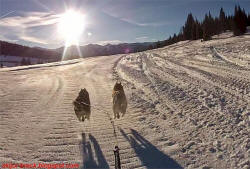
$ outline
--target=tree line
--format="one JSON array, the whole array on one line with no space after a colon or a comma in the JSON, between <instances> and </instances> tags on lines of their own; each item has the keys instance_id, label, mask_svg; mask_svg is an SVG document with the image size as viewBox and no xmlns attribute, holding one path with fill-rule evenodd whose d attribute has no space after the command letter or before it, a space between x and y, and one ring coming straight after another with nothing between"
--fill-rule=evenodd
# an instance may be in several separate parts
<instances>
[{"instance_id":1,"label":"tree line","mask_svg":"<svg viewBox=\"0 0 250 169\"><path fill-rule=\"evenodd\" d=\"M23 57L20 63L20 65L31 65L31 62L29 58L26 59L24 58Z\"/></svg>"},{"instance_id":2,"label":"tree line","mask_svg":"<svg viewBox=\"0 0 250 169\"><path fill-rule=\"evenodd\" d=\"M157 48L173 44L174 43L185 40L194 40L201 39L205 41L210 40L213 35L217 35L221 33L228 31L226 30L232 31L235 36L239 36L244 34L247 30L247 26L250 26L250 13L247 14L244 9L243 9L238 5L235 6L234 14L232 15L226 15L223 8L220 9L220 12L218 17L213 17L209 11L208 15L207 13L202 21L198 21L197 19L193 17L192 13L188 13L187 19L184 26L181 29L179 33L169 37L167 40L155 42L157 43L153 46L152 44L149 48L150 49Z\"/></svg>"},{"instance_id":3,"label":"tree line","mask_svg":"<svg viewBox=\"0 0 250 169\"><path fill-rule=\"evenodd\" d=\"M30 58L25 58L27 59L23 58L22 59L20 62L20 65L32 65L32 61L31 63ZM43 63L42 59L40 59L34 64L43 64Z\"/></svg>"}]
</instances>

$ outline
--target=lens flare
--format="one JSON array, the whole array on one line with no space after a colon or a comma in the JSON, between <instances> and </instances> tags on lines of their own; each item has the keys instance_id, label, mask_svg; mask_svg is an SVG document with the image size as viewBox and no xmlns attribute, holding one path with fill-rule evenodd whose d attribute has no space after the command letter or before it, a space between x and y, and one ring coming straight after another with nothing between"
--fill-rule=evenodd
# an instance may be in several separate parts
<instances>
[{"instance_id":1,"label":"lens flare","mask_svg":"<svg viewBox=\"0 0 250 169\"><path fill-rule=\"evenodd\" d=\"M69 10L60 16L58 26L58 31L61 37L63 37L65 41L65 46L76 45L78 44L80 37L82 34L84 30L85 26L85 16L79 12L73 10Z\"/></svg>"}]
</instances>

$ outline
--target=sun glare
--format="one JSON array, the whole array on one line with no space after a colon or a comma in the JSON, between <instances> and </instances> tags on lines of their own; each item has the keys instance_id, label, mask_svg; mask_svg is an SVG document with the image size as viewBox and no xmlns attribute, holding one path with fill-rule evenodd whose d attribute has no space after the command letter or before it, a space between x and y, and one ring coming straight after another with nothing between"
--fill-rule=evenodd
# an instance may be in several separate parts
<instances>
[{"instance_id":1,"label":"sun glare","mask_svg":"<svg viewBox=\"0 0 250 169\"><path fill-rule=\"evenodd\" d=\"M76 45L78 44L80 36L84 30L85 24L85 16L82 14L78 12L73 10L68 10L70 11L67 11L63 14L61 16L59 20L58 27L58 31L61 37L62 36L64 38L65 42L65 46Z\"/></svg>"}]
</instances>

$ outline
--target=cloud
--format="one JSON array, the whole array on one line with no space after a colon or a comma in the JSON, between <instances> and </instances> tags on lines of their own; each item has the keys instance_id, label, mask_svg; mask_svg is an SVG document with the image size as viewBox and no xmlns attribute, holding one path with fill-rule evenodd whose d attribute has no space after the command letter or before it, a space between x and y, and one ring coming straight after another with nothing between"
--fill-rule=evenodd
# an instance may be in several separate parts
<instances>
[{"instance_id":1,"label":"cloud","mask_svg":"<svg viewBox=\"0 0 250 169\"><path fill-rule=\"evenodd\" d=\"M0 19L5 17L15 12L16 11L11 11L1 16L0 15Z\"/></svg>"},{"instance_id":2,"label":"cloud","mask_svg":"<svg viewBox=\"0 0 250 169\"><path fill-rule=\"evenodd\" d=\"M0 39L7 41L21 41L32 42L38 44L47 45L52 42L57 44L58 40L59 39L55 39L55 37L50 37L51 31L55 31L56 30L51 30L51 26L55 25L57 23L60 16L59 14L54 14L46 12L19 12L19 16L10 16L8 17L0 18L0 30L1 34ZM53 41L50 39L54 38Z\"/></svg>"},{"instance_id":3,"label":"cloud","mask_svg":"<svg viewBox=\"0 0 250 169\"><path fill-rule=\"evenodd\" d=\"M101 45L113 44L117 44L124 43L123 41L117 40L112 40L108 41L99 41L95 43Z\"/></svg>"},{"instance_id":4,"label":"cloud","mask_svg":"<svg viewBox=\"0 0 250 169\"><path fill-rule=\"evenodd\" d=\"M142 23L131 19L125 18L120 18L120 20L121 20L128 23L138 26L144 26L142 27L149 26L154 26L152 27L163 26L168 25L171 23L163 21L159 22L146 22Z\"/></svg>"},{"instance_id":5,"label":"cloud","mask_svg":"<svg viewBox=\"0 0 250 169\"><path fill-rule=\"evenodd\" d=\"M52 14L43 12L28 12L21 16L15 16L2 18L0 21L0 26L13 27L17 27L26 28L38 26L44 26L53 24L57 23L60 16L61 15L56 14Z\"/></svg>"},{"instance_id":6,"label":"cloud","mask_svg":"<svg viewBox=\"0 0 250 169\"><path fill-rule=\"evenodd\" d=\"M102 13L103 12L108 15L119 20L136 26L145 27L155 27L168 25L172 24L171 22L167 21L162 21L164 20L158 18L158 21L154 19L156 19L157 18L153 18L150 16L151 17L147 17L146 16L147 20L145 20L145 15L143 18L142 15L138 15L138 10L129 10L131 11L126 10L126 12L117 11L117 8L109 8L107 9L102 9Z\"/></svg>"},{"instance_id":7,"label":"cloud","mask_svg":"<svg viewBox=\"0 0 250 169\"><path fill-rule=\"evenodd\" d=\"M42 39L30 36L20 36L20 39L31 42L36 43L47 45L49 43L45 40L42 40Z\"/></svg>"},{"instance_id":8,"label":"cloud","mask_svg":"<svg viewBox=\"0 0 250 169\"><path fill-rule=\"evenodd\" d=\"M137 40L144 40L149 38L146 36L142 36L144 37L140 37L134 38Z\"/></svg>"}]
</instances>

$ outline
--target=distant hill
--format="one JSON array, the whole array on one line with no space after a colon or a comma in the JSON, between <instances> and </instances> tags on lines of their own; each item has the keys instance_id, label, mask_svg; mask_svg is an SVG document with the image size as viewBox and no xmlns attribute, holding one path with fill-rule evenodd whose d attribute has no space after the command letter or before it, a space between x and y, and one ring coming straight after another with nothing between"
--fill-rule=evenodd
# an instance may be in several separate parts
<instances>
[{"instance_id":1,"label":"distant hill","mask_svg":"<svg viewBox=\"0 0 250 169\"><path fill-rule=\"evenodd\" d=\"M122 54L138 52L148 50L150 45L154 45L153 44L152 42L146 42L144 43L125 43L114 45L109 44L102 46L103 45L93 44L89 44L84 46L80 46L79 49L81 53L82 57L91 57L96 56L109 55ZM70 46L72 47L68 47L66 52L65 55L66 56L65 59L79 58L79 53L77 47L75 46ZM64 47L62 47L55 50L58 51L56 52L63 53L64 49Z\"/></svg>"},{"instance_id":2,"label":"distant hill","mask_svg":"<svg viewBox=\"0 0 250 169\"><path fill-rule=\"evenodd\" d=\"M55 61L59 61L61 57L61 54L54 50L55 51L45 49L43 48L38 48L34 47L34 48L12 43L3 41L0 41L0 55L11 56L17 56L29 58L37 58L41 59L48 60L51 62Z\"/></svg>"},{"instance_id":3,"label":"distant hill","mask_svg":"<svg viewBox=\"0 0 250 169\"><path fill-rule=\"evenodd\" d=\"M90 57L99 56L110 55L121 54L138 52L148 50L150 46L152 46L155 44L152 42L146 42L144 43L125 43L114 45L109 44L102 46L103 45L93 44L89 44L84 46L80 46L79 48L81 53L81 55L79 54L78 49L74 46L68 47L67 51L66 51L64 59L68 60L70 59L79 58L80 56L85 57ZM62 47L55 49L49 49L37 47L29 47L13 43L2 41L0 41L0 55L7 56L23 57L28 58L35 58L43 60L50 61L48 62L60 61L64 51L64 47Z\"/></svg>"}]
</instances>

